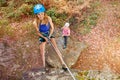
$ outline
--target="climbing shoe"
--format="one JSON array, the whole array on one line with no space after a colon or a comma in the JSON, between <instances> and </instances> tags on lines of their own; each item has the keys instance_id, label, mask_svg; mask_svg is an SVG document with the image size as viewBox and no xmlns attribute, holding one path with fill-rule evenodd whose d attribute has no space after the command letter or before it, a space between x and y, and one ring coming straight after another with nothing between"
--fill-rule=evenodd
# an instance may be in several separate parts
<instances>
[{"instance_id":1,"label":"climbing shoe","mask_svg":"<svg viewBox=\"0 0 120 80\"><path fill-rule=\"evenodd\" d=\"M62 65L62 69L65 71L69 70L64 66L66 65Z\"/></svg>"},{"instance_id":2,"label":"climbing shoe","mask_svg":"<svg viewBox=\"0 0 120 80\"><path fill-rule=\"evenodd\" d=\"M64 49L67 47L64 45L63 48Z\"/></svg>"},{"instance_id":3,"label":"climbing shoe","mask_svg":"<svg viewBox=\"0 0 120 80\"><path fill-rule=\"evenodd\" d=\"M67 68L63 67L61 68L65 71L67 71Z\"/></svg>"}]
</instances>

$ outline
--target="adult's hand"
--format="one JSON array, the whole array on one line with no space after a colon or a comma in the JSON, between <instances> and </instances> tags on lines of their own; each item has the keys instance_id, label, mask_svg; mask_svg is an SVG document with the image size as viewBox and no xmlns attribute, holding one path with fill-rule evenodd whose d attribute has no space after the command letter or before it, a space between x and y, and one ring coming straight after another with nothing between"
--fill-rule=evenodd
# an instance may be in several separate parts
<instances>
[{"instance_id":1,"label":"adult's hand","mask_svg":"<svg viewBox=\"0 0 120 80\"><path fill-rule=\"evenodd\" d=\"M48 42L48 38L46 37L43 38L47 41L45 42Z\"/></svg>"}]
</instances>

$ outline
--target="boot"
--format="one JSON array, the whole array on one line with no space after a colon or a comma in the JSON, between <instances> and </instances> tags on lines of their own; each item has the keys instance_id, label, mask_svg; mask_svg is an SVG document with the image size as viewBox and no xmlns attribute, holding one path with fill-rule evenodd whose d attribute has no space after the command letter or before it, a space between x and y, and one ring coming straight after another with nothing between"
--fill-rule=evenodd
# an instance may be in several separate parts
<instances>
[{"instance_id":1,"label":"boot","mask_svg":"<svg viewBox=\"0 0 120 80\"><path fill-rule=\"evenodd\" d=\"M62 68L65 72L66 71L68 70L63 63Z\"/></svg>"},{"instance_id":2,"label":"boot","mask_svg":"<svg viewBox=\"0 0 120 80\"><path fill-rule=\"evenodd\" d=\"M67 47L64 45L63 48L64 49Z\"/></svg>"}]
</instances>

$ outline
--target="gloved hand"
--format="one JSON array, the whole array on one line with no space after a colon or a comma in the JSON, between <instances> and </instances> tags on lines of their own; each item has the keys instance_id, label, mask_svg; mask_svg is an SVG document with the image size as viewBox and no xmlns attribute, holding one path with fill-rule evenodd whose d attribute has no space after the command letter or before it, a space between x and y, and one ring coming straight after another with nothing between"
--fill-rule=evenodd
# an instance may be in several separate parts
<instances>
[{"instance_id":1,"label":"gloved hand","mask_svg":"<svg viewBox=\"0 0 120 80\"><path fill-rule=\"evenodd\" d=\"M43 38L46 40L47 44L48 42L48 38L46 37Z\"/></svg>"}]
</instances>

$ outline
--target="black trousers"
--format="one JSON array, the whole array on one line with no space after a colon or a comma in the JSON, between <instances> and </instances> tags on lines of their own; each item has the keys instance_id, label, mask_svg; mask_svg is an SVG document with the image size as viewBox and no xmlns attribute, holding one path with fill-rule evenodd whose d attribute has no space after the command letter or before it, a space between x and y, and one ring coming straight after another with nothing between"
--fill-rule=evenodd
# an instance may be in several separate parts
<instances>
[{"instance_id":1,"label":"black trousers","mask_svg":"<svg viewBox=\"0 0 120 80\"><path fill-rule=\"evenodd\" d=\"M64 46L67 46L67 42L68 36L63 36L64 38Z\"/></svg>"}]
</instances>

